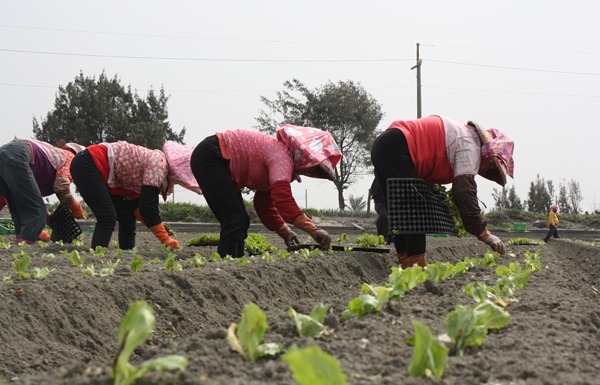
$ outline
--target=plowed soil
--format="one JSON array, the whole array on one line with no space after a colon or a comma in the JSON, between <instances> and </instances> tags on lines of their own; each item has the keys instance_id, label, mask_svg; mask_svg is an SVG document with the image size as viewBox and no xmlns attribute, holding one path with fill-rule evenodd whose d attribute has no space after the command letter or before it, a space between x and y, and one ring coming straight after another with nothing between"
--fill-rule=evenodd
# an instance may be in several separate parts
<instances>
[{"instance_id":1,"label":"plowed soil","mask_svg":"<svg viewBox=\"0 0 600 385\"><path fill-rule=\"evenodd\" d=\"M118 253L114 245L102 259L89 253L89 233L83 245L17 246L11 236L4 237L13 247L0 250L0 277L11 277L10 281L0 283L0 383L13 384L111 384L110 369L117 347L117 328L130 303L143 299L153 306L157 319L156 330L135 352L132 363L171 354L185 355L189 360L188 371L173 373L146 373L137 384L287 385L295 383L288 366L279 358L248 363L229 348L225 333L231 323L239 322L244 306L252 301L266 313L269 326L264 341L282 343L284 347L317 345L339 361L349 384L520 384L600 384L600 249L564 239L554 240L542 246L512 246L500 264L522 261L525 251L541 249L542 270L534 273L525 289L517 293L518 301L507 308L512 317L506 328L489 334L482 347L461 357L451 356L441 381L409 377L408 370L413 350L403 340L413 334L413 320L424 322L436 336L444 332L444 317L459 304L475 304L462 290L468 282L483 281L492 284L496 278L494 268L476 268L459 277L432 285L420 285L399 301L389 303L380 312L344 320L341 316L350 299L359 295L362 282L378 285L385 283L395 260L392 253L343 252L305 259L296 254L288 259L277 258L272 263L252 257L247 265L232 261L210 262L201 267L193 267L185 260L197 253L209 257L216 247L187 247L177 252L183 271L168 270L163 266L167 254L150 233L143 232L138 235L139 255L145 258L144 268L135 274L128 269L135 255ZM428 239L428 262L457 262L467 257L481 257L487 247L473 238L432 238ZM323 340L299 337L287 312L290 307L307 315L318 302L331 307L326 322L336 333ZM31 267L55 268L44 280L19 279L11 267L13 254L26 251L32 258ZM61 250L79 250L86 264L94 263L97 271L109 261L122 260L112 276L85 277ZM198 234L182 233L177 236L182 243ZM282 248L281 240L270 237L272 243ZM54 259L43 258L50 253L56 255Z\"/></svg>"}]
</instances>

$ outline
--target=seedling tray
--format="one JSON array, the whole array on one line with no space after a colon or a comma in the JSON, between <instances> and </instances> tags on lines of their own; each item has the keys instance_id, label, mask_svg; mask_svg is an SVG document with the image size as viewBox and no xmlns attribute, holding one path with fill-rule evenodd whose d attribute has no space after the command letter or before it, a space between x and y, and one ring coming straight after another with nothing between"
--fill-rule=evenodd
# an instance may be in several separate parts
<instances>
[{"instance_id":1,"label":"seedling tray","mask_svg":"<svg viewBox=\"0 0 600 385\"><path fill-rule=\"evenodd\" d=\"M391 230L396 234L457 234L455 221L449 210L448 205L444 202L446 195L442 192L427 184L424 180L417 178L392 178L387 180L387 186L388 212Z\"/></svg>"},{"instance_id":2,"label":"seedling tray","mask_svg":"<svg viewBox=\"0 0 600 385\"><path fill-rule=\"evenodd\" d=\"M366 252L385 253L389 253L390 249L385 248L367 247L362 247L350 245L343 246L339 245L331 245L331 249L335 251L351 251ZM321 245L315 244L302 244L300 245L295 245L288 247L287 251L296 251L302 249L319 249Z\"/></svg>"},{"instance_id":3,"label":"seedling tray","mask_svg":"<svg viewBox=\"0 0 600 385\"><path fill-rule=\"evenodd\" d=\"M0 218L0 234L5 235L15 234L14 224L13 223L11 219L7 218Z\"/></svg>"},{"instance_id":4,"label":"seedling tray","mask_svg":"<svg viewBox=\"0 0 600 385\"><path fill-rule=\"evenodd\" d=\"M61 203L50 217L50 226L52 230L51 239L54 242L61 241L65 243L70 243L79 236L82 232L81 228L74 218L71 215L70 211Z\"/></svg>"}]
</instances>

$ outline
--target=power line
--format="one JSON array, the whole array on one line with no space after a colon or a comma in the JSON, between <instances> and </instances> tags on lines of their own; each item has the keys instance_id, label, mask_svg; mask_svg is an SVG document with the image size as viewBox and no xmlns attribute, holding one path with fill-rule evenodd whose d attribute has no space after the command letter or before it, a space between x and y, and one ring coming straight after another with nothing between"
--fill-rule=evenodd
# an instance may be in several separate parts
<instances>
[{"instance_id":1,"label":"power line","mask_svg":"<svg viewBox=\"0 0 600 385\"><path fill-rule=\"evenodd\" d=\"M458 90L471 91L484 92L497 93L516 94L527 95L550 96L571 97L594 98L600 98L600 95L563 94L547 93L528 92L522 91L517 91L495 90L484 89L466 88L457 87L439 86L426 86L426 85L422 87L429 88L447 89Z\"/></svg>"},{"instance_id":2,"label":"power line","mask_svg":"<svg viewBox=\"0 0 600 385\"><path fill-rule=\"evenodd\" d=\"M425 61L439 63L460 65L481 67L488 68L506 69L510 70L529 71L534 72L557 73L564 74L581 75L600 76L600 73L577 72L571 71L562 71L554 70L538 69L518 67L491 65L472 63L459 62L439 60L428 59Z\"/></svg>"},{"instance_id":3,"label":"power line","mask_svg":"<svg viewBox=\"0 0 600 385\"><path fill-rule=\"evenodd\" d=\"M207 37L183 35L170 35L148 34L124 32L97 31L91 30L84 30L42 27L22 26L0 24L0 27L9 28L48 31L76 33L98 34L107 35L141 37L157 38L178 39L187 39L213 41L249 42L285 44L300 44L323 45L349 45L404 46L415 45L412 43L382 43L360 42L306 41L289 40L267 39L228 38L224 37Z\"/></svg>"},{"instance_id":4,"label":"power line","mask_svg":"<svg viewBox=\"0 0 600 385\"><path fill-rule=\"evenodd\" d=\"M50 55L66 56L89 57L111 58L126 59L160 60L185 61L225 62L333 62L388 62L411 61L414 59L237 59L215 58L197 58L175 57L144 56L122 55L90 54L62 52L42 51L22 50L4 49L0 48L1 52Z\"/></svg>"},{"instance_id":5,"label":"power line","mask_svg":"<svg viewBox=\"0 0 600 385\"><path fill-rule=\"evenodd\" d=\"M423 85L424 88L432 88L457 90L481 92L515 94L547 96L570 97L595 98L600 98L600 95L565 94L528 92L524 91L514 91L498 90L456 87L428 85ZM264 93L277 92L281 90L208 90L186 89L167 89L166 92L171 93ZM5 83L0 83L0 86L13 87L36 88L42 88L57 89L57 86L27 84ZM415 86L409 85L398 85L396 86L366 86L364 87L371 90L378 89L393 89L410 88ZM142 89L138 89L139 92L147 92L150 90Z\"/></svg>"},{"instance_id":6,"label":"power line","mask_svg":"<svg viewBox=\"0 0 600 385\"><path fill-rule=\"evenodd\" d=\"M445 48L469 49L474 50L502 51L513 52L547 53L556 54L570 54L593 55L600 55L600 52L580 51L569 51L547 50L528 49L518 48L508 48L486 47L465 46L453 45L424 44L421 44L421 46L436 48L440 47Z\"/></svg>"}]
</instances>

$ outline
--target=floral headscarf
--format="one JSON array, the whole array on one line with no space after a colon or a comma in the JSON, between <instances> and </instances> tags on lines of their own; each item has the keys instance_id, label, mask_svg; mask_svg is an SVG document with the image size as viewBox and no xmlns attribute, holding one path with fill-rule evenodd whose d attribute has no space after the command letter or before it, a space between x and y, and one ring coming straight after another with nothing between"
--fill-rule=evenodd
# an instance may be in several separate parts
<instances>
[{"instance_id":1,"label":"floral headscarf","mask_svg":"<svg viewBox=\"0 0 600 385\"><path fill-rule=\"evenodd\" d=\"M190 159L193 149L182 144L172 141L166 141L163 147L163 152L167 160L169 168L167 194L172 193L174 184L178 184L189 190L202 194L199 186L191 170Z\"/></svg>"},{"instance_id":2,"label":"floral headscarf","mask_svg":"<svg viewBox=\"0 0 600 385\"><path fill-rule=\"evenodd\" d=\"M494 181L500 185L505 186L507 179L507 175L512 178L514 173L514 163L513 159L514 143L509 137L494 128L487 130L475 122L468 122L468 126L475 127L483 144L481 148L481 159L479 175L487 179Z\"/></svg>"},{"instance_id":3,"label":"floral headscarf","mask_svg":"<svg viewBox=\"0 0 600 385\"><path fill-rule=\"evenodd\" d=\"M316 128L295 126L294 125L284 124L277 130L276 135L277 139L285 144L290 150L294 163L294 171L311 177L335 180L335 175L334 169L342 156L342 154L330 133Z\"/></svg>"}]
</instances>

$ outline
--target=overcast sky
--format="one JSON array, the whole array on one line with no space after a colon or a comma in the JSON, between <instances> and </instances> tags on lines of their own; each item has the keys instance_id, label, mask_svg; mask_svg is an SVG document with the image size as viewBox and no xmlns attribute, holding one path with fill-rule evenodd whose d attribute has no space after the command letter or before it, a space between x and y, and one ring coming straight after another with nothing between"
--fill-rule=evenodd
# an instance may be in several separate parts
<instances>
[{"instance_id":1,"label":"overcast sky","mask_svg":"<svg viewBox=\"0 0 600 385\"><path fill-rule=\"evenodd\" d=\"M538 175L557 184L574 180L579 182L584 198L582 208L589 211L600 206L599 162L596 148L600 134L600 52L599 1L514 0L492 1L441 0L399 1L312 0L296 1L161 1L1 0L0 11L0 143L32 136L32 119L43 117L52 109L58 86L67 84L82 72L85 76L116 75L124 86L130 85L143 98L149 89L166 89L170 122L175 132L187 127L185 142L192 147L207 136L226 129L252 129L261 108L260 95L273 99L285 81L297 78L312 89L325 83L351 80L359 83L383 106L382 130L395 120L416 118L416 77L411 69L416 59L416 43L421 43L422 73L422 115L442 114L460 121L474 120L487 127L496 127L515 140L515 179L511 181L521 199L526 199L530 183ZM304 178L303 183L292 183L295 197L301 207L337 208L337 193L332 183ZM477 177L480 199L491 209L493 182ZM366 195L372 178L367 175L346 191L346 195ZM178 187L175 201L204 202Z\"/></svg>"}]
</instances>

